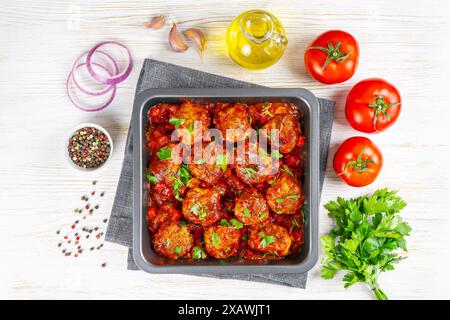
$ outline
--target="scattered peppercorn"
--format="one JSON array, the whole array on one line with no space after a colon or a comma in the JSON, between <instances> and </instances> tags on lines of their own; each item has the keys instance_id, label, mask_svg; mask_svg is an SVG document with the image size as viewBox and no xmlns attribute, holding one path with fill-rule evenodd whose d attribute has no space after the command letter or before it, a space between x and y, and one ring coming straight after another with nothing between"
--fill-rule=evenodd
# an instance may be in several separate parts
<instances>
[{"instance_id":1,"label":"scattered peppercorn","mask_svg":"<svg viewBox=\"0 0 450 320\"><path fill-rule=\"evenodd\" d=\"M103 262L101 266L103 267L101 268L105 268L107 264L106 263L105 261L104 264Z\"/></svg>"},{"instance_id":2,"label":"scattered peppercorn","mask_svg":"<svg viewBox=\"0 0 450 320\"><path fill-rule=\"evenodd\" d=\"M99 205L97 205L93 208L98 209L99 209Z\"/></svg>"},{"instance_id":3,"label":"scattered peppercorn","mask_svg":"<svg viewBox=\"0 0 450 320\"><path fill-rule=\"evenodd\" d=\"M97 181L95 180L93 180L92 183L94 185L96 185Z\"/></svg>"},{"instance_id":4,"label":"scattered peppercorn","mask_svg":"<svg viewBox=\"0 0 450 320\"><path fill-rule=\"evenodd\" d=\"M100 197L103 197L105 193L106 192L101 192L100 195Z\"/></svg>"}]
</instances>

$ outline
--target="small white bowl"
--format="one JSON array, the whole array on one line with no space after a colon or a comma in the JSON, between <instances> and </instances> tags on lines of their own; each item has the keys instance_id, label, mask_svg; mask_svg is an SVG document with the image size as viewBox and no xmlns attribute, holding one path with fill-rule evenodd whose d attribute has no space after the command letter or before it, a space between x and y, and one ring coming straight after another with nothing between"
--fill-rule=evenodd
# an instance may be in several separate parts
<instances>
[{"instance_id":1,"label":"small white bowl","mask_svg":"<svg viewBox=\"0 0 450 320\"><path fill-rule=\"evenodd\" d=\"M95 171L103 167L108 162L112 155L113 151L113 141L110 135L107 130L100 126L96 124L90 123L83 123L79 125L78 125L71 130L68 137L66 138L64 146L64 150L65 156L70 166L75 169L79 171L86 172L90 172ZM71 158L70 158L68 149L69 141L69 140L77 130L81 129L86 127L92 127L100 131L106 135L110 143L110 152L108 157L103 164L98 167L94 168L84 168L79 166L75 164Z\"/></svg>"}]
</instances>

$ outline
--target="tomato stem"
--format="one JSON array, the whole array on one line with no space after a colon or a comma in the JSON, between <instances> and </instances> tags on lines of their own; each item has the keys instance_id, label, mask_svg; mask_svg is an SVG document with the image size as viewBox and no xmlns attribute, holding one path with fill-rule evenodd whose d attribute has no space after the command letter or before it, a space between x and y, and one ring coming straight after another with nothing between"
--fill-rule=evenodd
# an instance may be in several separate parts
<instances>
[{"instance_id":1,"label":"tomato stem","mask_svg":"<svg viewBox=\"0 0 450 320\"><path fill-rule=\"evenodd\" d=\"M333 60L338 63L342 63L346 60L349 55L348 53L340 51L339 49L341 45L341 41L340 43L339 41L335 47L330 41L328 44L328 48L327 48L320 46L314 46L307 48L307 50L314 49L320 50L326 53L327 57L323 66L322 65L322 70L324 70L332 60Z\"/></svg>"},{"instance_id":2,"label":"tomato stem","mask_svg":"<svg viewBox=\"0 0 450 320\"><path fill-rule=\"evenodd\" d=\"M370 107L375 109L375 114L373 118L373 125L375 130L378 131L376 127L377 122L380 115L384 115L386 119L386 120L390 121L390 117L388 113L387 114L387 109L391 107L400 105L400 103L395 103L387 104L384 99L385 98L381 95L377 95L375 99L375 103L372 103L368 105Z\"/></svg>"},{"instance_id":3,"label":"tomato stem","mask_svg":"<svg viewBox=\"0 0 450 320\"><path fill-rule=\"evenodd\" d=\"M362 160L362 156L364 152L365 148L359 153L359 154L356 160L349 161L345 164L343 172L340 174L342 174L346 171L348 166L353 166L353 171L356 172L362 173L368 170L369 169L368 164L376 164L376 162L372 160L368 159Z\"/></svg>"}]
</instances>

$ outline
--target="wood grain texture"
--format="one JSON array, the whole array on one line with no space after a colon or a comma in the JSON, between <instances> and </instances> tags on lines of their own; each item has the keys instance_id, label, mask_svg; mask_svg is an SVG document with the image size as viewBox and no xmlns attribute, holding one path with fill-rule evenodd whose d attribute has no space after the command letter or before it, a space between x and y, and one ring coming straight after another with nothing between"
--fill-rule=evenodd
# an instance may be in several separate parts
<instances>
[{"instance_id":1,"label":"wood grain texture","mask_svg":"<svg viewBox=\"0 0 450 320\"><path fill-rule=\"evenodd\" d=\"M75 219L72 209L80 205L80 195L91 191L90 181L98 179L97 189L106 191L97 220L109 214L121 164L135 86L144 58L152 58L273 87L302 87L312 90L317 96L337 100L336 119L332 137L331 156L342 139L358 134L347 125L343 112L345 93L358 80L375 76L384 77L398 86L403 98L403 113L396 125L385 133L371 137L382 149L386 162L380 177L372 186L353 190L336 179L329 164L321 203L339 196L357 196L383 186L397 188L409 204L402 214L413 227L407 258L394 271L382 275L380 281L385 292L393 299L450 298L450 281L446 273L450 260L448 233L450 226L450 171L447 167L450 151L447 134L450 112L450 65L447 58L450 46L447 40L450 29L449 3L441 1L342 1L338 4L328 1L145 1L75 1L67 2L50 0L14 1L0 0L0 257L0 298L142 298L149 299L172 298L195 299L257 298L266 299L362 299L371 298L370 292L361 285L345 290L339 278L327 282L318 277L319 263L311 273L306 291L272 285L178 275L156 275L126 271L126 249L109 243L100 251L77 258L63 258L58 249L56 230ZM65 79L72 63L79 54L97 42L107 39L119 40L131 48L136 63L130 78L120 85L116 100L105 110L95 114L83 113L71 106L65 95ZM242 11L254 8L266 9L278 16L285 26L290 43L283 59L272 68L259 72L244 71L226 57L223 34L231 19ZM303 65L303 49L317 34L332 28L344 29L355 35L361 46L360 66L354 78L344 84L325 86L313 81L307 74ZM71 127L86 121L97 123L109 129L115 144L113 158L105 169L93 175L80 174L68 168L63 153L64 139ZM179 55L168 50L167 41L168 26L156 32L143 28L141 23L160 13L184 27L196 26L205 29L208 39L206 58L202 65L194 49ZM321 209L320 218L320 233L328 231L332 223ZM108 262L106 269L99 266L102 262Z\"/></svg>"}]
</instances>

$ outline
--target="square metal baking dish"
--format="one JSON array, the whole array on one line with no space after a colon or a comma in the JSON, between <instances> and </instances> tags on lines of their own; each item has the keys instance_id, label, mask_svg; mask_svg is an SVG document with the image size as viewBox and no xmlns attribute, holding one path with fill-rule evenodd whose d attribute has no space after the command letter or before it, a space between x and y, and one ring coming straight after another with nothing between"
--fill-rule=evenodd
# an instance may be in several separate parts
<instances>
[{"instance_id":1,"label":"square metal baking dish","mask_svg":"<svg viewBox=\"0 0 450 320\"><path fill-rule=\"evenodd\" d=\"M309 91L304 89L248 88L228 89L187 89L149 89L142 92L136 97L133 112L133 190L134 194L133 205L133 243L134 259L139 268L146 272L155 273L217 274L281 273L302 273L311 269L317 261L318 257L319 156L319 106L317 98ZM146 182L146 169L148 165L148 154L145 134L148 110L153 106L159 103L178 103L187 99L200 103L217 102L239 102L248 104L277 101L294 103L303 111L302 131L305 136L305 165L302 186L305 197L306 221L304 228L304 245L300 254L280 260L262 261L254 261L242 260L234 262L221 263L217 260L211 259L193 261L185 259L171 260L160 256L153 251L150 240L150 233L146 224L147 201L148 192L145 188Z\"/></svg>"}]
</instances>

